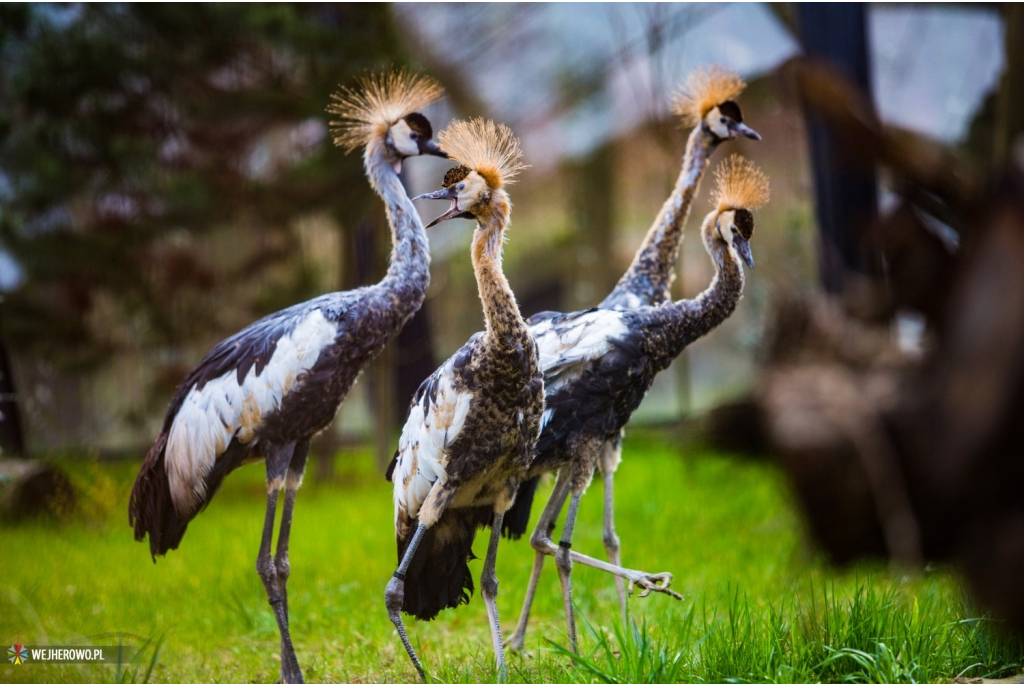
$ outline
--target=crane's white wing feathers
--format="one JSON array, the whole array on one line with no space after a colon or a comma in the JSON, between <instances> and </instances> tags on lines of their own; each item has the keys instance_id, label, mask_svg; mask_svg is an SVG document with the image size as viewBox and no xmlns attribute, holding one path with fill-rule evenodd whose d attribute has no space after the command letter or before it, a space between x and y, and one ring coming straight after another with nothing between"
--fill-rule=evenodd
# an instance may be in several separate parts
<instances>
[{"instance_id":1,"label":"crane's white wing feathers","mask_svg":"<svg viewBox=\"0 0 1024 685\"><path fill-rule=\"evenodd\" d=\"M626 334L628 329L621 312L614 310L603 310L599 309L552 318L537 323L529 328L538 343L540 367L545 377L545 392L549 395L581 372L586 364L603 356L611 350L613 340Z\"/></svg>"},{"instance_id":2,"label":"crane's white wing feathers","mask_svg":"<svg viewBox=\"0 0 1024 685\"><path fill-rule=\"evenodd\" d=\"M278 339L272 356L258 375L254 364L240 383L235 368L205 383L201 388L194 386L186 395L169 431L165 455L170 490L175 507L183 515L194 511L206 497L206 479L216 460L227 448L233 437L244 443L252 441L264 415L280 407L283 399L301 375L315 364L322 349L333 342L337 333L337 325L326 318L319 308L309 311L295 322L295 326Z\"/></svg>"},{"instance_id":3,"label":"crane's white wing feathers","mask_svg":"<svg viewBox=\"0 0 1024 685\"><path fill-rule=\"evenodd\" d=\"M393 475L396 528L403 515L408 519L416 518L431 489L438 480L446 479L446 467L448 460L448 450L463 429L474 395L469 389L456 387L456 372L455 365L458 354L448 360L424 383L411 408L401 436Z\"/></svg>"},{"instance_id":4,"label":"crane's white wing feathers","mask_svg":"<svg viewBox=\"0 0 1024 685\"><path fill-rule=\"evenodd\" d=\"M549 318L535 323L530 329L538 344L540 366L545 378L545 394L549 397L580 375L589 363L599 359L611 350L613 340L626 334L629 330L621 313L615 310L598 309ZM541 417L540 431L543 431L553 417L554 408L546 408Z\"/></svg>"}]
</instances>

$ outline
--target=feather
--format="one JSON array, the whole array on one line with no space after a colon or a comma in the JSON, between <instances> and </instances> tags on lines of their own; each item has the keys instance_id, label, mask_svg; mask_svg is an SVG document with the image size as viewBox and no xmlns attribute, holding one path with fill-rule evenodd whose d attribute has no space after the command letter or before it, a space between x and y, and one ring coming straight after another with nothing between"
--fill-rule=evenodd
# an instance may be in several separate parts
<instances>
[{"instance_id":1,"label":"feather","mask_svg":"<svg viewBox=\"0 0 1024 685\"><path fill-rule=\"evenodd\" d=\"M682 118L685 126L694 126L699 124L711 109L739 96L747 85L736 72L729 68L718 65L707 65L698 68L691 72L673 100L673 112Z\"/></svg>"},{"instance_id":2,"label":"feather","mask_svg":"<svg viewBox=\"0 0 1024 685\"><path fill-rule=\"evenodd\" d=\"M750 161L734 153L714 171L716 187L711 196L712 205L716 205L719 212L738 209L756 209L766 204L770 199L769 183L765 174Z\"/></svg>"},{"instance_id":3,"label":"feather","mask_svg":"<svg viewBox=\"0 0 1024 685\"><path fill-rule=\"evenodd\" d=\"M292 388L302 373L313 367L322 349L333 341L337 334L337 325L327 319L319 308L313 308L295 321L292 328L276 339L270 358L260 365L252 364L243 375L232 368L202 383L192 383L181 401L168 432L165 457L169 488L176 511L182 516L192 515L205 501L207 493L207 478L218 457L224 453L234 437L244 445L252 440L264 416L279 408L284 397ZM241 339L234 341L229 347L241 348ZM264 330L259 321L255 330Z\"/></svg>"},{"instance_id":4,"label":"feather","mask_svg":"<svg viewBox=\"0 0 1024 685\"><path fill-rule=\"evenodd\" d=\"M401 522L415 519L435 482L444 477L448 459L447 449L456 440L463 428L473 399L473 392L455 387L457 374L455 366L461 355L455 354L422 384L414 397L400 440L393 473L396 534L401 540L407 531L402 530Z\"/></svg>"},{"instance_id":5,"label":"feather","mask_svg":"<svg viewBox=\"0 0 1024 685\"><path fill-rule=\"evenodd\" d=\"M627 333L628 329L619 311L594 309L561 316L534 324L530 329L538 344L540 368L544 374L546 394L551 395L562 385L578 374L586 363L602 357L610 351L613 340ZM551 418L546 411L542 423Z\"/></svg>"},{"instance_id":6,"label":"feather","mask_svg":"<svg viewBox=\"0 0 1024 685\"><path fill-rule=\"evenodd\" d=\"M513 183L516 175L528 165L522 164L522 153L520 144L511 129L503 124L496 124L492 121L477 118L470 121L456 120L438 134L439 145L457 163L475 171L483 177L491 189L501 188L504 184Z\"/></svg>"},{"instance_id":7,"label":"feather","mask_svg":"<svg viewBox=\"0 0 1024 685\"><path fill-rule=\"evenodd\" d=\"M358 90L342 86L331 96L334 101L325 109L328 113L340 116L341 120L330 122L332 136L335 144L350 152L364 145L372 138L384 136L389 128L402 118L425 107L443 95L443 87L434 79L402 69L367 75L357 78Z\"/></svg>"}]
</instances>

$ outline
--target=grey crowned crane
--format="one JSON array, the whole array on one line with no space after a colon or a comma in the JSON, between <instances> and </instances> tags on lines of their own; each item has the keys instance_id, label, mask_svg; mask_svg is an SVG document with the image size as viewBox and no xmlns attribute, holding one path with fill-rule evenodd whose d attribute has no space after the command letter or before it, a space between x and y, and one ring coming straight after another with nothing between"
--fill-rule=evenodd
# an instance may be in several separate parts
<instances>
[{"instance_id":1,"label":"grey crowned crane","mask_svg":"<svg viewBox=\"0 0 1024 685\"><path fill-rule=\"evenodd\" d=\"M716 172L715 209L705 217L700 233L716 272L710 286L694 299L628 309L595 309L559 315L546 315L539 321L531 321L530 329L537 341L545 379L546 397L536 458L530 470L530 478L549 471L558 471L554 490L530 539L540 558L533 569L537 576L543 556L554 556L562 588L570 646L576 649L571 579L572 564L576 562L607 571L643 589L641 597L655 591L680 597L669 589L670 574L647 574L600 561L570 550L579 502L593 475L659 373L692 342L710 332L732 314L741 297L744 283L742 263L753 266L749 243L754 227L752 210L768 202L768 179L751 163L734 154ZM520 622L508 646L522 648L536 578L529 585ZM555 518L568 496L570 500L559 544L551 542Z\"/></svg>"},{"instance_id":2,"label":"grey crowned crane","mask_svg":"<svg viewBox=\"0 0 1024 685\"><path fill-rule=\"evenodd\" d=\"M365 145L364 162L369 182L385 203L393 241L390 265L383 281L351 291L330 293L264 317L215 346L183 380L169 406L162 429L141 467L130 497L129 520L140 542L148 533L152 558L177 548L191 519L207 506L228 473L247 462L262 459L266 464L267 496L266 516L256 566L279 627L281 642L281 676L284 682L303 682L289 633L286 586L289 574L288 541L296 492L301 483L311 437L328 427L359 374L420 308L429 284L429 250L423 226L399 179L398 171L404 158L422 154L445 156L433 140L429 122L419 111L444 92L434 80L403 71L363 77L358 90L340 89L327 111L342 118L332 124L335 142L351 151ZM278 495L284 488L284 506L275 554L270 553Z\"/></svg>"},{"instance_id":3,"label":"grey crowned crane","mask_svg":"<svg viewBox=\"0 0 1024 685\"><path fill-rule=\"evenodd\" d=\"M692 131L688 138L681 171L673 191L662 207L628 269L611 292L598 306L603 309L626 309L659 305L669 301L685 227L692 203L713 154L722 143L740 136L760 140L760 135L744 123L742 113L735 100L745 88L745 83L733 70L717 65L700 67L691 73L674 99L673 110ZM625 434L621 432L600 446L598 465L603 476L604 494L604 522L603 541L610 563L615 566L621 566L619 539L614 528L613 491L614 474L621 460L621 444ZM506 536L516 539L525 535L539 475L524 482L504 522ZM538 550L517 629L509 641L510 648L519 649L523 646L530 608L546 555ZM615 576L616 584L622 615L626 609L626 585L621 576ZM530 318L531 327L542 325L552 317L553 313L540 313ZM672 576L666 573L653 576L664 588L670 583ZM552 526L561 509L561 504L544 519ZM556 416L552 430L556 429L561 419Z\"/></svg>"},{"instance_id":4,"label":"grey crowned crane","mask_svg":"<svg viewBox=\"0 0 1024 685\"><path fill-rule=\"evenodd\" d=\"M503 517L533 460L544 399L544 390L537 349L503 272L501 255L511 207L505 186L522 167L519 143L507 127L480 119L453 123L437 137L441 146L458 165L444 177L443 189L416 199L449 199L452 207L427 226L455 217L473 218L477 221L470 254L487 325L423 382L413 398L396 454L387 475L394 484L395 524L399 566L386 588L385 601L388 613L416 669L425 681L426 674L409 640L401 612L429 621L442 610L467 603L474 586L468 565L476 528L489 524L493 527L479 583L489 619L498 672L504 676L505 666L497 609L496 555Z\"/></svg>"}]
</instances>

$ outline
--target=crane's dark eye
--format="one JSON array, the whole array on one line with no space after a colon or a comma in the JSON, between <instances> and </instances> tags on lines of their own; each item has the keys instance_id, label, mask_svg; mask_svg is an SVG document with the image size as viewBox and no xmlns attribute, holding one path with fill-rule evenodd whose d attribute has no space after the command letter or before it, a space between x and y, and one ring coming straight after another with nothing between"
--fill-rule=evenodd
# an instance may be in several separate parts
<instances>
[{"instance_id":1,"label":"crane's dark eye","mask_svg":"<svg viewBox=\"0 0 1024 685\"><path fill-rule=\"evenodd\" d=\"M459 185L458 183L457 189L458 191L462 191L465 189L465 185L464 183L460 183Z\"/></svg>"}]
</instances>

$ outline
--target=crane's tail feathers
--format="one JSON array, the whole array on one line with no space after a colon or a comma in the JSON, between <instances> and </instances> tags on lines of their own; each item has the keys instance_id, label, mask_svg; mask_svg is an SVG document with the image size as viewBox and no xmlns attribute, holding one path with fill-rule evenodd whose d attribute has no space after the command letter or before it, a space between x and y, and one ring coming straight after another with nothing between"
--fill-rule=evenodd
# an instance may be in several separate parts
<instances>
[{"instance_id":1,"label":"crane's tail feathers","mask_svg":"<svg viewBox=\"0 0 1024 685\"><path fill-rule=\"evenodd\" d=\"M490 520L491 510L487 508L474 509L457 509L447 511L435 525L426 531L406 573L403 611L422 620L433 620L441 610L467 604L474 590L474 585L468 562L476 557L471 552L476 530ZM400 561L411 536L398 542L398 556Z\"/></svg>"},{"instance_id":2,"label":"crane's tail feathers","mask_svg":"<svg viewBox=\"0 0 1024 685\"><path fill-rule=\"evenodd\" d=\"M147 455L134 484L129 501L129 524L134 527L136 541L142 541L148 533L150 541L150 549L155 562L156 555L164 555L168 550L177 548L186 530L190 517L184 519L179 516L172 502L164 458L167 438L167 432L162 432Z\"/></svg>"},{"instance_id":3,"label":"crane's tail feathers","mask_svg":"<svg viewBox=\"0 0 1024 685\"><path fill-rule=\"evenodd\" d=\"M502 527L502 534L509 539L516 540L522 537L527 531L533 502L540 479L539 475L525 481L520 484L514 503L505 514Z\"/></svg>"}]
</instances>

